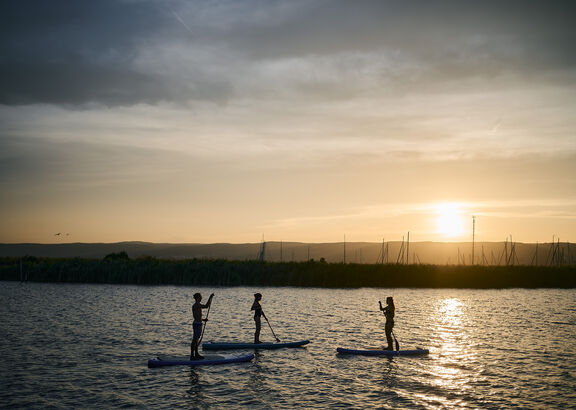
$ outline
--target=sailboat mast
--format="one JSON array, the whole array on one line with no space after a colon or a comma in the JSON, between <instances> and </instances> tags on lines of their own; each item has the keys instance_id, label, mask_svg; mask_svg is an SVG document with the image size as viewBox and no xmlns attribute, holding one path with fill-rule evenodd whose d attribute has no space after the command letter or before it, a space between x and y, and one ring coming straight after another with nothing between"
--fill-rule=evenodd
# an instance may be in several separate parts
<instances>
[{"instance_id":1,"label":"sailboat mast","mask_svg":"<svg viewBox=\"0 0 576 410\"><path fill-rule=\"evenodd\" d=\"M406 264L409 264L409 254L410 236L410 232L408 231L407 235L407 239L406 256Z\"/></svg>"}]
</instances>

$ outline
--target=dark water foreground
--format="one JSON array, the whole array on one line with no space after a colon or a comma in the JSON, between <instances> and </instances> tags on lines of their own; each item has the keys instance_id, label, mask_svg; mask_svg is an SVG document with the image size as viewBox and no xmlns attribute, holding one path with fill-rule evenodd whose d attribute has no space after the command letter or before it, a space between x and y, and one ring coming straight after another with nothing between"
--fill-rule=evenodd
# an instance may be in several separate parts
<instances>
[{"instance_id":1,"label":"dark water foreground","mask_svg":"<svg viewBox=\"0 0 576 410\"><path fill-rule=\"evenodd\" d=\"M316 262L274 262L207 260L198 259L184 260L165 260L148 257L135 259L122 258L94 259L66 258L27 258L0 258L0 280L22 280L44 282L100 283L117 284L231 286L279 286L352 288L359 287L460 288L576 288L576 266L480 266L376 264L351 264Z\"/></svg>"},{"instance_id":2,"label":"dark water foreground","mask_svg":"<svg viewBox=\"0 0 576 410\"><path fill-rule=\"evenodd\" d=\"M339 289L256 287L139 286L0 282L0 301L2 365L0 369L0 408L167 408L231 409L244 408L273 409L316 408L573 408L576 401L576 289L516 289L496 290L452 289ZM259 351L252 363L200 368L183 367L147 369L147 359L159 354L183 356L189 352L192 293L215 293L204 341L246 341L251 339L254 325L250 310L254 291L263 293L262 305L277 336L283 340L311 339L305 348ZM381 346L384 342L384 320L376 302L392 294L397 306L395 333L402 348L429 347L429 357L354 357L337 355L336 347ZM263 326L262 340L273 341L273 335Z\"/></svg>"}]
</instances>

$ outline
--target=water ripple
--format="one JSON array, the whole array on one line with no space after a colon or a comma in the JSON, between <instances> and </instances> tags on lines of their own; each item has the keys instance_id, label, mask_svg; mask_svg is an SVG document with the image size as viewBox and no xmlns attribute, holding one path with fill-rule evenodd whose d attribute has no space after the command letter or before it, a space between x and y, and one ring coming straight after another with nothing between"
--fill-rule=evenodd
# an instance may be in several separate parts
<instances>
[{"instance_id":1,"label":"water ripple","mask_svg":"<svg viewBox=\"0 0 576 410\"><path fill-rule=\"evenodd\" d=\"M284 340L310 339L312 343L304 348L257 352L253 363L201 368L146 368L147 358L157 355L187 355L190 341L191 295L199 289L165 286L159 287L18 283L0 282L0 316L3 320L0 341L5 363L0 370L0 401L6 408L96 408L149 407L233 408L250 407L267 409L300 408L430 408L571 407L576 401L576 371L574 333L576 297L575 290L526 290L384 289L210 288L200 289L203 294L216 293L204 340L252 340L253 323L249 309L254 291L263 293L263 307L277 335ZM336 355L335 348L385 345L384 320L376 302L392 294L397 301L396 333L402 348L429 347L432 351L428 357L360 357ZM274 340L267 327L263 326L263 340Z\"/></svg>"}]
</instances>

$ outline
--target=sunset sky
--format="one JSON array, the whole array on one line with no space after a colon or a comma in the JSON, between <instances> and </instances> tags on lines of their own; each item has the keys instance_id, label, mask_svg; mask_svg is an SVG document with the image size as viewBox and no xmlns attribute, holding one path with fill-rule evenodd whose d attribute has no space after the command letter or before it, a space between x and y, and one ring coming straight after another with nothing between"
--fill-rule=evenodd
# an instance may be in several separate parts
<instances>
[{"instance_id":1,"label":"sunset sky","mask_svg":"<svg viewBox=\"0 0 576 410\"><path fill-rule=\"evenodd\" d=\"M477 241L503 241L511 235L518 242L576 241L576 1L439 1L215 0L193 1L167 0L8 0L0 2L0 243L114 242L131 240L157 242L258 242L262 240L320 242L399 240L410 231L411 241L471 241L474 214Z\"/></svg>"}]
</instances>

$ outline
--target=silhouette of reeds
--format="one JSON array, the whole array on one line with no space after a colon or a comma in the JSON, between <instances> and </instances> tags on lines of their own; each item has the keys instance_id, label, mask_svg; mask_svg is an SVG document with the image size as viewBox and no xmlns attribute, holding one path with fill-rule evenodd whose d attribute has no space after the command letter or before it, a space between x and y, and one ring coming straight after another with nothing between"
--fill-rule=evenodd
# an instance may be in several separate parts
<instances>
[{"instance_id":1,"label":"silhouette of reeds","mask_svg":"<svg viewBox=\"0 0 576 410\"><path fill-rule=\"evenodd\" d=\"M198 259L174 260L145 257L132 259L122 256L101 259L66 258L6 257L0 258L0 280L21 280L23 276L29 281L156 285L215 286L284 286L340 288L375 287L398 288L523 288L576 288L576 266L509 266L397 264L359 264L327 263L323 261L295 262L232 261L221 259Z\"/></svg>"}]
</instances>

